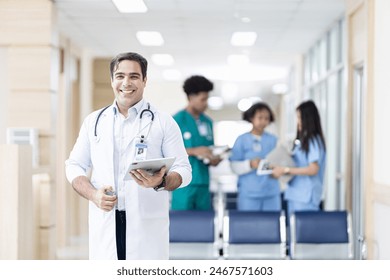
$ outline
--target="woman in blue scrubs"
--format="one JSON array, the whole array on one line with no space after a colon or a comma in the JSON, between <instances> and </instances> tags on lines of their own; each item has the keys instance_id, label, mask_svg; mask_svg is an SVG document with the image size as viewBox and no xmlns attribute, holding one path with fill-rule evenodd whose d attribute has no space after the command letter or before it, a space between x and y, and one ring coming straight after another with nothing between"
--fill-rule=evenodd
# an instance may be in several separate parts
<instances>
[{"instance_id":1,"label":"woman in blue scrubs","mask_svg":"<svg viewBox=\"0 0 390 280\"><path fill-rule=\"evenodd\" d=\"M313 101L307 101L302 103L298 106L296 111L297 115L297 135L293 149L292 156L295 163L295 167L277 166L273 167L273 175L276 179L285 174L295 175L288 183L284 196L287 201L289 215L296 211L319 210L323 189L323 182L326 159L326 147L321 125L320 117L316 106Z\"/></svg>"},{"instance_id":2,"label":"woman in blue scrubs","mask_svg":"<svg viewBox=\"0 0 390 280\"><path fill-rule=\"evenodd\" d=\"M278 180L269 175L257 175L256 171L261 160L265 158L276 146L277 142L277 137L265 131L265 129L274 119L273 113L268 105L264 103L256 103L243 114L243 119L252 123L252 130L239 136L236 140L231 152L230 161L233 172L239 175L238 182L238 197L237 206L238 210L253 211L277 211L281 210L281 202L280 189Z\"/></svg>"}]
</instances>

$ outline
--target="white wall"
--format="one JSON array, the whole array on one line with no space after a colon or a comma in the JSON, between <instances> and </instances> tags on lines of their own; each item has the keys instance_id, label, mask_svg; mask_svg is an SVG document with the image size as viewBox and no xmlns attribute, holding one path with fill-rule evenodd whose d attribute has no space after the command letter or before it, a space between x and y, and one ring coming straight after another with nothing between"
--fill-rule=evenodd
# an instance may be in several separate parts
<instances>
[{"instance_id":1,"label":"white wall","mask_svg":"<svg viewBox=\"0 0 390 280\"><path fill-rule=\"evenodd\" d=\"M8 92L8 88L7 61L7 49L5 48L0 47L0 103L2 107L0 107L0 145L6 143L6 132L7 114L6 116L7 110L2 109L7 106Z\"/></svg>"},{"instance_id":2,"label":"white wall","mask_svg":"<svg viewBox=\"0 0 390 280\"><path fill-rule=\"evenodd\" d=\"M390 207L387 205L379 203L375 203L374 208L374 236L375 242L373 245L373 250L374 252L373 259L390 260L390 238L389 240L390 232L390 225L387 221L387 219L390 215Z\"/></svg>"},{"instance_id":3,"label":"white wall","mask_svg":"<svg viewBox=\"0 0 390 280\"><path fill-rule=\"evenodd\" d=\"M389 109L390 101L389 88L390 66L390 40L387 29L390 24L390 1L386 0L376 0L374 5L375 13L374 56L374 89L375 93L374 104L374 124L373 149L374 153L373 158L373 180L376 187L375 190L378 193L374 203L373 212L374 239L373 246L373 259L390 260L390 243L389 239L390 231L390 225L386 221L390 214L389 194L390 184L390 180L388 159L390 155L390 131L388 121L390 118L390 113Z\"/></svg>"},{"instance_id":4,"label":"white wall","mask_svg":"<svg viewBox=\"0 0 390 280\"><path fill-rule=\"evenodd\" d=\"M384 34L388 34L388 28L390 25L390 1L386 0L377 0L375 3L375 33L374 38L376 38L375 47L374 69L375 99L375 105L374 116L375 120L374 131L374 179L376 183L390 185L390 178L388 169L389 165L388 162L390 154L390 130L389 128L390 112L389 108L390 104L389 84L390 70L390 37Z\"/></svg>"}]
</instances>

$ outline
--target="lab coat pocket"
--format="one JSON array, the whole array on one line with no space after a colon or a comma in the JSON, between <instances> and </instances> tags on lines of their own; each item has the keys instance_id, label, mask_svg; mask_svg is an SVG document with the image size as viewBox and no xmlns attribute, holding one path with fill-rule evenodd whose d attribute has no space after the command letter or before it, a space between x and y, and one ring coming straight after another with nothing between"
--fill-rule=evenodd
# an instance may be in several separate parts
<instances>
[{"instance_id":1,"label":"lab coat pocket","mask_svg":"<svg viewBox=\"0 0 390 280\"><path fill-rule=\"evenodd\" d=\"M140 188L138 193L139 203L139 210L141 218L146 218L144 219L153 218L164 218L168 217L169 211L169 199L167 191L156 192L151 188Z\"/></svg>"}]
</instances>

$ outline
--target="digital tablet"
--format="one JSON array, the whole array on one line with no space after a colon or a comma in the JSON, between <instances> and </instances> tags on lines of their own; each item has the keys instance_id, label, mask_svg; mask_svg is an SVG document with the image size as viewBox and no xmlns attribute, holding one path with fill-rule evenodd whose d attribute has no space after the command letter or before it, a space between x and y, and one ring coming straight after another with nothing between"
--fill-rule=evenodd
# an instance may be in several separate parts
<instances>
[{"instance_id":1,"label":"digital tablet","mask_svg":"<svg viewBox=\"0 0 390 280\"><path fill-rule=\"evenodd\" d=\"M169 157L167 158L159 158L146 160L142 161L138 161L131 163L128 169L124 178L124 180L128 180L132 179L131 174L130 176L130 171L136 169L141 169L146 171L150 173L153 173L159 170L164 166L167 168L167 172L172 167L174 160L175 162L175 157Z\"/></svg>"},{"instance_id":2,"label":"digital tablet","mask_svg":"<svg viewBox=\"0 0 390 280\"><path fill-rule=\"evenodd\" d=\"M257 175L268 175L272 174L272 169L270 163L267 159L262 159L259 164L257 171Z\"/></svg>"}]
</instances>

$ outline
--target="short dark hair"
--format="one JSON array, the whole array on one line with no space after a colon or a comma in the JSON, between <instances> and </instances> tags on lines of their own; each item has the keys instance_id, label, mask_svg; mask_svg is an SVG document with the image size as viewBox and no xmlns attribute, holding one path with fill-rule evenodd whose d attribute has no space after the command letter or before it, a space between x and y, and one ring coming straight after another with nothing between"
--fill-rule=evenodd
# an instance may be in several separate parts
<instances>
[{"instance_id":1,"label":"short dark hair","mask_svg":"<svg viewBox=\"0 0 390 280\"><path fill-rule=\"evenodd\" d=\"M214 87L212 82L203 76L195 75L193 75L185 80L183 85L183 89L187 96L188 97L191 95L196 95L200 92L207 92L212 91Z\"/></svg>"},{"instance_id":2,"label":"short dark hair","mask_svg":"<svg viewBox=\"0 0 390 280\"><path fill-rule=\"evenodd\" d=\"M269 112L270 118L270 122L272 122L275 120L274 115L271 109L266 103L262 102L258 102L258 103L253 104L249 109L244 112L242 116L243 120L250 122L251 122L251 120L255 115L257 111L267 110Z\"/></svg>"},{"instance_id":3,"label":"short dark hair","mask_svg":"<svg viewBox=\"0 0 390 280\"><path fill-rule=\"evenodd\" d=\"M147 61L144 57L137 53L129 52L127 53L121 53L116 56L111 60L110 65L110 71L111 79L113 79L113 75L117 68L120 62L124 60L128 60L138 62L141 67L142 76L143 80L147 77Z\"/></svg>"}]
</instances>

